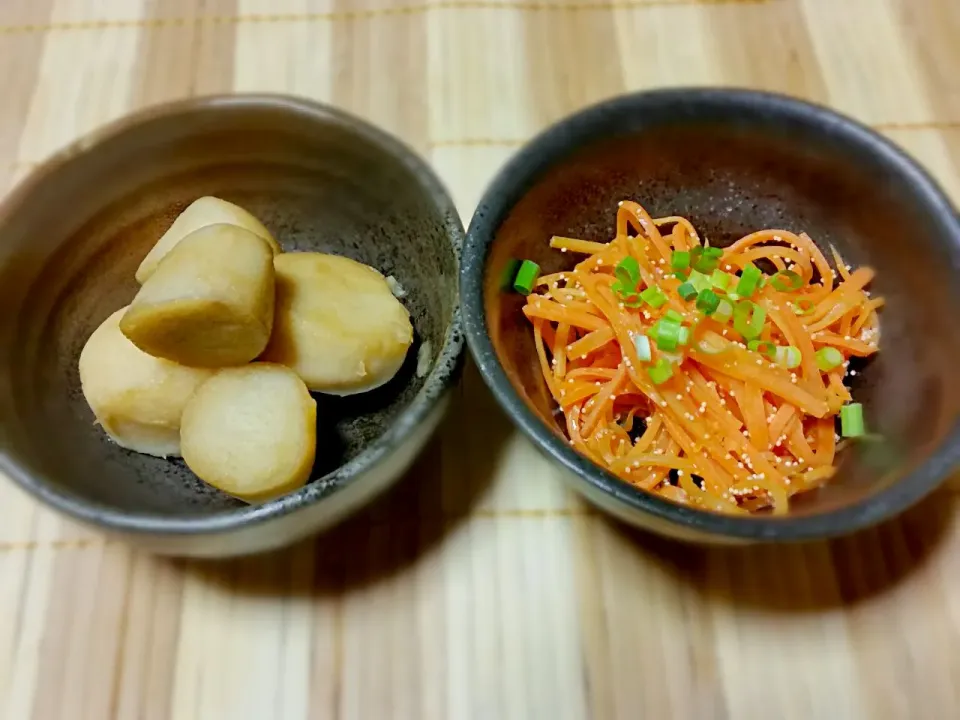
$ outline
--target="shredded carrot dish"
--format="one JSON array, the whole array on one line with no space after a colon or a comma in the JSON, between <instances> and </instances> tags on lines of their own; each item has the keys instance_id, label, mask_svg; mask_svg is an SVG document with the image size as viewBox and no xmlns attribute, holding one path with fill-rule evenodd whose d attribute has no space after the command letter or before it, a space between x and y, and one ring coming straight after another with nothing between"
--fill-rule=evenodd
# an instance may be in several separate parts
<instances>
[{"instance_id":1,"label":"shredded carrot dish","mask_svg":"<svg viewBox=\"0 0 960 720\"><path fill-rule=\"evenodd\" d=\"M851 357L867 357L877 351L879 335L878 309L884 304L866 289L874 274L869 268L851 269L831 247L833 266L809 236L781 230L761 230L720 249L703 242L690 222L682 217L652 218L640 204L624 200L617 210L616 235L609 243L553 236L549 245L561 252L587 256L571 270L540 276L538 267L528 260L520 267L514 287L528 296L523 312L531 322L543 378L565 421L571 446L631 485L684 504L726 513L787 512L791 496L822 486L834 473L838 439L864 434L862 410L844 383Z\"/></svg>"}]
</instances>

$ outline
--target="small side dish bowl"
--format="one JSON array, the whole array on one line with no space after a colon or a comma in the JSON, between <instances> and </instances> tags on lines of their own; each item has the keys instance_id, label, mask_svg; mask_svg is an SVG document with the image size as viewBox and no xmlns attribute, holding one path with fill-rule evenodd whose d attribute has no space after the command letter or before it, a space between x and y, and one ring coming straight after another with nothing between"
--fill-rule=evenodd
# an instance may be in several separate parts
<instances>
[{"instance_id":1,"label":"small side dish bowl","mask_svg":"<svg viewBox=\"0 0 960 720\"><path fill-rule=\"evenodd\" d=\"M450 197L429 167L403 144L359 119L308 101L272 95L243 95L195 99L148 109L82 139L46 162L0 208L0 293L5 311L0 319L0 468L27 491L66 514L159 553L196 556L229 556L274 549L336 523L401 476L438 425L457 371L463 343L458 305L458 265L463 229ZM248 506L199 481L182 462L135 454L111 443L97 426L80 390L77 363L84 342L107 316L130 302L138 288L133 274L147 252L186 204L209 194L237 203L259 217L287 251L306 250L346 255L397 279L414 327L415 340L397 377L375 391L349 397L317 396L317 459L308 485L284 497Z\"/></svg>"},{"instance_id":2,"label":"small side dish bowl","mask_svg":"<svg viewBox=\"0 0 960 720\"><path fill-rule=\"evenodd\" d=\"M627 95L585 110L553 126L524 147L498 175L484 196L469 227L461 268L461 300L468 343L481 372L502 407L545 455L564 469L573 486L596 505L627 522L674 538L718 543L812 539L851 532L893 516L936 488L960 457L960 376L957 372L960 342L960 222L953 207L932 179L899 149L866 127L826 109L782 96L740 90L678 89ZM853 266L869 265L877 272L872 288L888 302L881 313L880 352L853 381L853 398L863 404L869 430L883 441L863 442L841 452L837 476L822 488L796 497L788 515L727 516L676 504L625 483L571 448L554 414L552 400L544 388L530 324L521 312L524 297L501 289L505 269L513 260L532 259L547 273L571 268L575 260L548 247L553 235L605 242L614 236L617 203L622 200L637 200L655 217L683 215L715 245L725 245L757 229L776 228L808 233L824 250L832 243Z\"/></svg>"}]
</instances>

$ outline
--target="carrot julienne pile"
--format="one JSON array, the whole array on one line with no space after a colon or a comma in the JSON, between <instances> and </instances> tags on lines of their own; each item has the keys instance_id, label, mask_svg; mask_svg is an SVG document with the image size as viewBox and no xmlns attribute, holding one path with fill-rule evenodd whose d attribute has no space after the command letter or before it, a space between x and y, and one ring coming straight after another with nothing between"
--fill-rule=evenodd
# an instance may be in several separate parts
<instances>
[{"instance_id":1,"label":"carrot julienne pile","mask_svg":"<svg viewBox=\"0 0 960 720\"><path fill-rule=\"evenodd\" d=\"M653 219L640 204L624 200L617 209L616 236L607 243L553 236L549 244L561 252L586 255L572 270L540 276L520 268L529 295L522 311L531 322L543 379L564 417L569 442L580 452L634 486L681 503L726 513L787 512L791 496L822 486L834 474L837 443L835 420L842 415L843 435L863 434L862 412L844 383L851 357L867 357L878 351L880 298L872 298L866 288L875 274L868 268L851 269L831 247L835 269L808 235L762 229L722 249L705 245L688 219L676 216Z\"/></svg>"}]
</instances>

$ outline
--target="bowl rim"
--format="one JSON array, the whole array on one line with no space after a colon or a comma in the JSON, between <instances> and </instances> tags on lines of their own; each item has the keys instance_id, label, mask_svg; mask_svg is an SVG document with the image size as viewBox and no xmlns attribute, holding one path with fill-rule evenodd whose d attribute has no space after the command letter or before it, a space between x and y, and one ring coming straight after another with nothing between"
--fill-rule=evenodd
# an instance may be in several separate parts
<instances>
[{"instance_id":1,"label":"bowl rim","mask_svg":"<svg viewBox=\"0 0 960 720\"><path fill-rule=\"evenodd\" d=\"M328 482L311 482L294 492L263 503L218 511L209 515L179 517L161 513L126 511L89 499L31 473L8 450L0 451L0 471L36 498L71 517L106 530L123 534L172 536L225 534L290 514L339 493L386 458L444 401L448 389L455 381L464 344L458 287L454 290L453 311L431 369L417 394L393 419L387 430L356 456L322 478ZM357 116L324 103L281 93L236 93L199 96L153 105L136 110L85 134L43 160L0 204L0 225L41 185L51 179L64 167L126 133L152 121L171 121L188 114L225 111L270 110L298 116L313 123L336 126L354 133L375 148L402 164L417 180L441 216L444 233L451 246L457 268L453 283L459 283L459 265L464 235L463 223L450 194L432 167L419 153L395 136Z\"/></svg>"},{"instance_id":2,"label":"bowl rim","mask_svg":"<svg viewBox=\"0 0 960 720\"><path fill-rule=\"evenodd\" d=\"M545 172L580 147L599 139L593 129L613 117L636 116L652 108L661 110L675 106L734 109L771 120L799 122L858 146L886 164L898 181L914 187L928 211L944 226L948 252L960 260L960 217L936 181L905 152L872 129L830 108L785 95L749 89L682 87L637 92L618 96L588 107L558 121L523 145L489 183L470 222L463 248L460 285L463 320L469 348L483 378L500 405L541 452L566 470L572 485L583 493L609 495L621 510L646 514L661 521L713 536L724 536L742 541L799 541L847 534L891 518L933 491L944 479L950 468L960 462L960 421L955 422L933 453L890 487L848 506L808 516L730 516L678 505L627 484L571 448L532 411L514 389L497 356L487 330L483 296L483 280L486 261L498 229L514 207Z\"/></svg>"}]
</instances>

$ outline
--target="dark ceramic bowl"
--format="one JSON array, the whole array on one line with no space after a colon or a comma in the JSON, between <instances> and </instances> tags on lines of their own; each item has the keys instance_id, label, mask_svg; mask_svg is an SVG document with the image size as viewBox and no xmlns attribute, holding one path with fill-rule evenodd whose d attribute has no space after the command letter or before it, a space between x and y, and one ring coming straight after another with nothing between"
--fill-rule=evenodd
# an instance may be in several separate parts
<instances>
[{"instance_id":1,"label":"dark ceramic bowl","mask_svg":"<svg viewBox=\"0 0 960 720\"><path fill-rule=\"evenodd\" d=\"M932 490L960 457L960 376L957 371L960 354L960 223L950 203L929 176L893 145L863 126L823 108L779 96L735 90L667 90L622 97L591 108L559 123L532 141L502 170L484 196L469 228L461 268L461 300L468 343L489 386L511 417L546 456L567 470L573 486L599 507L630 523L673 537L714 542L807 539L846 533L893 516ZM626 198L642 202L654 216L679 214L688 217L715 244L726 244L754 230L773 227L806 232L825 247L832 242L850 263L872 265L878 274L872 288L889 301L882 313L881 352L856 379L853 396L864 404L869 428L885 439L843 452L837 479L825 488L797 500L789 516L729 517L679 506L629 486L578 454L566 443L540 379L530 327L521 313L522 296L500 292L500 277L509 258L532 258L548 272L568 268L576 260L548 248L552 234L601 240L613 237L616 203Z\"/></svg>"},{"instance_id":2,"label":"dark ceramic bowl","mask_svg":"<svg viewBox=\"0 0 960 720\"><path fill-rule=\"evenodd\" d=\"M458 306L458 262L463 229L452 202L433 172L410 149L360 120L310 102L275 96L235 96L198 99L151 109L84 138L43 165L4 203L0 220L0 468L33 495L74 517L162 553L202 556L235 555L276 548L335 523L398 478L410 464L440 420L463 346ZM386 386L366 394L343 398L318 395L318 457L311 482L299 491L261 505L247 506L200 482L183 464L129 452L106 440L81 394L76 361L84 342L103 319L133 298L137 288L133 274L143 256L181 209L197 197L210 194L236 202L259 216L287 250L315 250L348 255L399 279L417 338L399 375ZM425 377L416 371L420 351L428 358Z\"/></svg>"}]
</instances>

